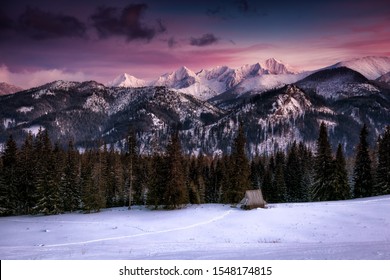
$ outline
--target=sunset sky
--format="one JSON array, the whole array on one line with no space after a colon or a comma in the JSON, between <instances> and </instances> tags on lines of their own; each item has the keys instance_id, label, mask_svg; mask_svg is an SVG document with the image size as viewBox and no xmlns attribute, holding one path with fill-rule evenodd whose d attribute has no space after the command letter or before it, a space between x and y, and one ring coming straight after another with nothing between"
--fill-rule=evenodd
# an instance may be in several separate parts
<instances>
[{"instance_id":1,"label":"sunset sky","mask_svg":"<svg viewBox=\"0 0 390 280\"><path fill-rule=\"evenodd\" d=\"M70 0L64 1L39 0L31 1L5 1L0 5L0 82L6 82L27 88L58 79L79 81L92 79L104 84L124 72L143 79L153 79L167 72L171 72L184 65L195 71L220 65L226 65L233 68L262 61L270 57L274 57L302 70L310 70L330 65L339 61L364 56L390 56L390 5L388 0L268 1L233 0L223 1L159 1L155 0L125 1L120 0L106 1L93 0L79 1Z\"/></svg>"}]
</instances>

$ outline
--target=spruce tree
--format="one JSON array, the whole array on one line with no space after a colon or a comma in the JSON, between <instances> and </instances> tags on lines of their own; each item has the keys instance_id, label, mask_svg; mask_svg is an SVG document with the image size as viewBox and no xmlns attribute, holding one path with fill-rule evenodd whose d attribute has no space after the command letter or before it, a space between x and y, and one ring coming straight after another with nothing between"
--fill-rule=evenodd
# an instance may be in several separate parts
<instances>
[{"instance_id":1,"label":"spruce tree","mask_svg":"<svg viewBox=\"0 0 390 280\"><path fill-rule=\"evenodd\" d=\"M136 188L134 187L136 175L137 163L138 156L137 155L137 142L136 135L134 130L131 126L128 131L127 140L127 151L126 156L127 154L126 160L127 158L127 178L126 182L127 187L128 207L130 210L132 205L133 201L138 202L140 198L138 196L140 192L140 186L138 183ZM137 189L136 199L133 198L133 195L134 189Z\"/></svg>"},{"instance_id":2,"label":"spruce tree","mask_svg":"<svg viewBox=\"0 0 390 280\"><path fill-rule=\"evenodd\" d=\"M35 182L37 190L37 203L33 210L37 213L41 213L46 215L57 214L61 212L62 210L60 198L60 194L57 169L58 168L57 155L58 151L54 152L47 130L40 130L37 135L34 150L36 161L36 171Z\"/></svg>"},{"instance_id":3,"label":"spruce tree","mask_svg":"<svg viewBox=\"0 0 390 280\"><path fill-rule=\"evenodd\" d=\"M303 172L302 167L298 153L298 147L295 141L289 150L287 159L285 175L285 179L287 190L287 200L291 202L295 202L302 201L304 196L302 182L303 184Z\"/></svg>"},{"instance_id":4,"label":"spruce tree","mask_svg":"<svg viewBox=\"0 0 390 280\"><path fill-rule=\"evenodd\" d=\"M80 179L81 195L81 199L82 209L87 213L89 213L100 210L99 201L99 197L97 191L96 185L93 176L94 162L94 158L95 152L88 150L81 157L81 170Z\"/></svg>"},{"instance_id":5,"label":"spruce tree","mask_svg":"<svg viewBox=\"0 0 390 280\"><path fill-rule=\"evenodd\" d=\"M301 201L311 201L311 192L313 184L313 161L314 163L312 151L301 142L299 144L298 151L298 155L301 168L302 172L301 184L302 188L302 195Z\"/></svg>"},{"instance_id":6,"label":"spruce tree","mask_svg":"<svg viewBox=\"0 0 390 280\"><path fill-rule=\"evenodd\" d=\"M376 192L375 195L381 195L390 194L390 126L387 126L383 135L379 138L378 145L378 165L376 175L376 184L375 188Z\"/></svg>"},{"instance_id":7,"label":"spruce tree","mask_svg":"<svg viewBox=\"0 0 390 280\"><path fill-rule=\"evenodd\" d=\"M312 197L314 201L322 201L331 200L333 193L333 188L334 162L332 156L332 151L331 146L328 139L328 135L326 126L322 121L320 128L319 137L317 141L317 151L315 159L314 170L314 175L313 190Z\"/></svg>"},{"instance_id":8,"label":"spruce tree","mask_svg":"<svg viewBox=\"0 0 390 280\"><path fill-rule=\"evenodd\" d=\"M228 191L228 203L236 203L240 202L244 195L246 190L251 189L250 172L250 167L248 159L246 155L245 150L246 140L242 123L240 124L237 136L234 140L233 147L231 158L231 164L230 168L231 176L231 182Z\"/></svg>"},{"instance_id":9,"label":"spruce tree","mask_svg":"<svg viewBox=\"0 0 390 280\"><path fill-rule=\"evenodd\" d=\"M276 154L275 159L275 170L273 180L273 186L276 196L276 201L274 202L286 202L287 200L287 189L285 181L285 155L282 151L278 151Z\"/></svg>"},{"instance_id":10,"label":"spruce tree","mask_svg":"<svg viewBox=\"0 0 390 280\"><path fill-rule=\"evenodd\" d=\"M167 183L168 173L168 166L166 158L158 153L155 153L151 156L150 161L151 171L149 175L149 183L147 193L147 205L152 206L156 209L160 206L164 204L164 199L163 195L165 191Z\"/></svg>"},{"instance_id":11,"label":"spruce tree","mask_svg":"<svg viewBox=\"0 0 390 280\"><path fill-rule=\"evenodd\" d=\"M226 155L221 156L223 157L217 159L217 161L215 165L215 181L213 190L215 202L222 203L228 202L228 187L230 183L229 170L230 161L230 157Z\"/></svg>"},{"instance_id":12,"label":"spruce tree","mask_svg":"<svg viewBox=\"0 0 390 280\"><path fill-rule=\"evenodd\" d=\"M18 162L17 159L17 155L18 151L16 143L14 140L12 135L10 135L6 143L4 152L2 158L2 172L0 180L0 215L9 215L17 213L18 198L17 189L18 184L17 169Z\"/></svg>"},{"instance_id":13,"label":"spruce tree","mask_svg":"<svg viewBox=\"0 0 390 280\"><path fill-rule=\"evenodd\" d=\"M63 201L63 207L64 211L73 211L78 210L80 206L81 196L80 178L79 171L79 156L77 151L75 150L74 145L72 140L68 141L68 146L65 161L63 173L61 180L61 193Z\"/></svg>"},{"instance_id":14,"label":"spruce tree","mask_svg":"<svg viewBox=\"0 0 390 280\"><path fill-rule=\"evenodd\" d=\"M334 181L333 186L334 189L333 194L331 198L333 200L344 200L349 198L350 196L350 189L348 181L348 176L346 168L346 163L343 152L341 144L339 144L338 147L336 154L335 163L334 162L335 166Z\"/></svg>"},{"instance_id":15,"label":"spruce tree","mask_svg":"<svg viewBox=\"0 0 390 280\"><path fill-rule=\"evenodd\" d=\"M34 175L35 177L34 169L35 163L34 165L33 142L33 136L31 132L29 132L24 141L18 154L18 162L19 160L18 169L18 178L19 176L18 185L18 190L21 214L31 214L31 212L36 203L35 196L36 192L36 188L34 184Z\"/></svg>"},{"instance_id":16,"label":"spruce tree","mask_svg":"<svg viewBox=\"0 0 390 280\"><path fill-rule=\"evenodd\" d=\"M264 197L265 200L270 203L276 202L277 200L276 194L275 194L272 182L272 175L271 171L269 167L267 167L264 173L264 175L262 181L262 193Z\"/></svg>"},{"instance_id":17,"label":"spruce tree","mask_svg":"<svg viewBox=\"0 0 390 280\"><path fill-rule=\"evenodd\" d=\"M255 155L250 164L250 178L253 190L254 189L260 189L262 184L262 179L264 176L264 171L265 173L264 166L264 165L261 158L257 155Z\"/></svg>"},{"instance_id":18,"label":"spruce tree","mask_svg":"<svg viewBox=\"0 0 390 280\"><path fill-rule=\"evenodd\" d=\"M371 161L369 153L369 147L367 139L368 133L367 127L368 126L364 125L360 133L360 141L358 145L355 159L354 174L354 197L356 198L367 197L372 195L373 187L373 182L371 165Z\"/></svg>"},{"instance_id":19,"label":"spruce tree","mask_svg":"<svg viewBox=\"0 0 390 280\"><path fill-rule=\"evenodd\" d=\"M268 161L267 167L266 167L264 175L262 182L262 192L265 200L272 203L277 202L278 202L278 194L276 189L274 185L275 164L275 160L274 155L271 155Z\"/></svg>"},{"instance_id":20,"label":"spruce tree","mask_svg":"<svg viewBox=\"0 0 390 280\"><path fill-rule=\"evenodd\" d=\"M167 147L167 156L166 154L168 176L166 177L167 183L163 195L164 205L169 209L174 209L179 207L188 202L188 194L185 187L185 177L183 167L183 159L178 131L176 129L171 135L170 141Z\"/></svg>"}]
</instances>

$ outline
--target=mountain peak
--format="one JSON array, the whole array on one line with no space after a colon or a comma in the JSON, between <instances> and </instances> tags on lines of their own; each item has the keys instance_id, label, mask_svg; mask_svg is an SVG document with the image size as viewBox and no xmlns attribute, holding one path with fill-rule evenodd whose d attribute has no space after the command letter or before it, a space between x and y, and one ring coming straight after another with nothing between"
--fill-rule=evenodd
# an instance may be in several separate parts
<instances>
[{"instance_id":1,"label":"mountain peak","mask_svg":"<svg viewBox=\"0 0 390 280\"><path fill-rule=\"evenodd\" d=\"M281 61L274 58L269 58L264 62L265 66L263 67L269 71L269 74L274 74L276 75L281 74L294 74L298 71L295 71L290 67L286 64L285 64Z\"/></svg>"},{"instance_id":2,"label":"mountain peak","mask_svg":"<svg viewBox=\"0 0 390 280\"><path fill-rule=\"evenodd\" d=\"M112 81L107 83L106 85L110 87L143 87L147 85L147 82L143 80L137 78L133 76L126 73L124 73L120 75Z\"/></svg>"},{"instance_id":3,"label":"mountain peak","mask_svg":"<svg viewBox=\"0 0 390 280\"><path fill-rule=\"evenodd\" d=\"M181 66L179 69L174 72L176 79L181 80L187 77L196 77L196 73L191 70L185 66Z\"/></svg>"},{"instance_id":4,"label":"mountain peak","mask_svg":"<svg viewBox=\"0 0 390 280\"><path fill-rule=\"evenodd\" d=\"M390 71L390 57L369 56L365 56L367 57L357 58L353 59L339 62L329 67L330 68L347 67L360 73L370 80L374 80L385 74Z\"/></svg>"},{"instance_id":5,"label":"mountain peak","mask_svg":"<svg viewBox=\"0 0 390 280\"><path fill-rule=\"evenodd\" d=\"M188 87L192 85L196 82L198 77L197 76L194 72L185 66L181 66L180 68L175 71L171 73L167 73L159 77L156 81L155 81L151 83L155 86L165 86L170 88L179 89Z\"/></svg>"}]
</instances>

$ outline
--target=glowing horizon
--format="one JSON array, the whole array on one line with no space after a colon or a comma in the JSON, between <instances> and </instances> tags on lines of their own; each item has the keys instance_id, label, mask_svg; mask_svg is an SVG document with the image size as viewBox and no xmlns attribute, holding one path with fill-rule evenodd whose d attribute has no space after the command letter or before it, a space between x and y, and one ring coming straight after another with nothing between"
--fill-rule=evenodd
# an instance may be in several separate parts
<instances>
[{"instance_id":1,"label":"glowing horizon","mask_svg":"<svg viewBox=\"0 0 390 280\"><path fill-rule=\"evenodd\" d=\"M222 65L234 68L263 61L273 57L301 70L314 70L345 60L367 56L390 56L390 6L383 0L302 1L270 3L258 3L259 1L234 0L228 1L199 1L193 2L145 0L141 3L119 0L114 2L102 1L58 1L38 0L32 5L26 0L6 3L0 14L0 81L27 88L58 79L81 81L90 80L106 83L124 72L141 79L150 80L184 66L196 72Z\"/></svg>"}]
</instances>

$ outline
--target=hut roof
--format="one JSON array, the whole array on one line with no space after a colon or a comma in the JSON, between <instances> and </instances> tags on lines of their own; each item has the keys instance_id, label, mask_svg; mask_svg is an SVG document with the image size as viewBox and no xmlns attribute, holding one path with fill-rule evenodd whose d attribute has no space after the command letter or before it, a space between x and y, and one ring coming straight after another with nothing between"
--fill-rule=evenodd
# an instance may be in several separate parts
<instances>
[{"instance_id":1,"label":"hut roof","mask_svg":"<svg viewBox=\"0 0 390 280\"><path fill-rule=\"evenodd\" d=\"M258 190L248 190L245 192L245 196L242 200L241 203L243 207L244 208L248 209L259 208L264 208L266 203L264 201L262 193L260 189L256 189Z\"/></svg>"}]
</instances>

